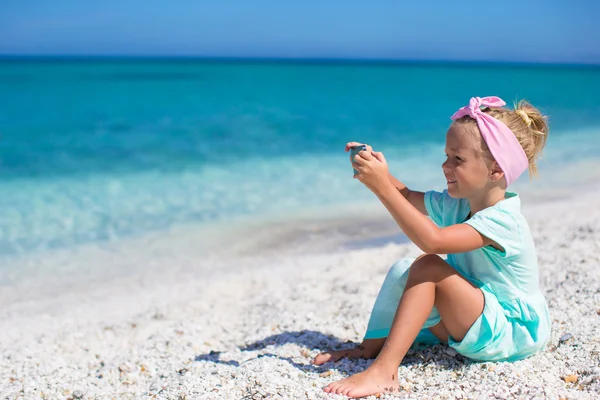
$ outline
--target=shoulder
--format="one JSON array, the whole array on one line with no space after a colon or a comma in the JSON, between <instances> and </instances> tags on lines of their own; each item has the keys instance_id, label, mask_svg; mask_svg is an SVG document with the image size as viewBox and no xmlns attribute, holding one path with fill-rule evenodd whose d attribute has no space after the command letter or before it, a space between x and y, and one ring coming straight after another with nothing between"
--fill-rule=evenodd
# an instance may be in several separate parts
<instances>
[{"instance_id":1,"label":"shoulder","mask_svg":"<svg viewBox=\"0 0 600 400\"><path fill-rule=\"evenodd\" d=\"M443 227L462 222L468 213L469 207L468 201L465 199L457 199L450 196L447 190L441 191L443 192L433 191L425 192L424 198L424 202L427 213L437 225Z\"/></svg>"},{"instance_id":2,"label":"shoulder","mask_svg":"<svg viewBox=\"0 0 600 400\"><path fill-rule=\"evenodd\" d=\"M526 221L521 211L521 202L519 196L515 193L507 192L506 198L494 205L486 208L476 213L474 217L485 219L495 223L501 224L516 229Z\"/></svg>"},{"instance_id":3,"label":"shoulder","mask_svg":"<svg viewBox=\"0 0 600 400\"><path fill-rule=\"evenodd\" d=\"M435 208L441 208L440 211L447 211L451 209L464 207L466 205L468 208L468 201L465 199L459 199L451 197L446 189L441 192L435 191L433 190L425 192L424 197L426 207Z\"/></svg>"},{"instance_id":4,"label":"shoulder","mask_svg":"<svg viewBox=\"0 0 600 400\"><path fill-rule=\"evenodd\" d=\"M484 209L476 213L468 220L464 222L471 226L486 237L492 240L499 245L505 250L507 256L519 254L523 246L523 237L528 231L527 223L520 210L520 200L516 194L511 194L509 197L493 206Z\"/></svg>"}]
</instances>

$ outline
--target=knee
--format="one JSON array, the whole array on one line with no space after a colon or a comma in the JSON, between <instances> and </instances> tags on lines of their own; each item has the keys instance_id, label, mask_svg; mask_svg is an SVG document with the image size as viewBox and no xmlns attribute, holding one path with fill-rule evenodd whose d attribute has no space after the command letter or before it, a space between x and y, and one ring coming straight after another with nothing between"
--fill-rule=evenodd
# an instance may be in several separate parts
<instances>
[{"instance_id":1,"label":"knee","mask_svg":"<svg viewBox=\"0 0 600 400\"><path fill-rule=\"evenodd\" d=\"M420 269L418 270L435 268L441 264L445 264L445 261L439 256L435 254L423 254L416 259L411 266L411 269Z\"/></svg>"},{"instance_id":2,"label":"knee","mask_svg":"<svg viewBox=\"0 0 600 400\"><path fill-rule=\"evenodd\" d=\"M445 271L449 266L442 258L437 255L433 254L424 254L416 259L410 268L409 276L416 278L426 278L430 280L435 280L439 273Z\"/></svg>"}]
</instances>

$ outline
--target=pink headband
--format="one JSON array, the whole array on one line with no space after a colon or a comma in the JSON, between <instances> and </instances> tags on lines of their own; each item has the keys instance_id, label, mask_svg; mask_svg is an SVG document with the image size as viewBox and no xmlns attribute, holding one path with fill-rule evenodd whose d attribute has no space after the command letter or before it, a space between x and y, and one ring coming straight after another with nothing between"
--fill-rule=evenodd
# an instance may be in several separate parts
<instances>
[{"instance_id":1,"label":"pink headband","mask_svg":"<svg viewBox=\"0 0 600 400\"><path fill-rule=\"evenodd\" d=\"M478 97L474 97L470 99L469 105L461 108L450 118L456 120L466 115L476 120L478 126L481 134L487 145L492 155L504 173L507 185L515 181L528 167L528 159L523 149L512 131L502 122L481 111L480 107L484 106L498 108L506 104L500 97L491 96L482 98Z\"/></svg>"}]
</instances>

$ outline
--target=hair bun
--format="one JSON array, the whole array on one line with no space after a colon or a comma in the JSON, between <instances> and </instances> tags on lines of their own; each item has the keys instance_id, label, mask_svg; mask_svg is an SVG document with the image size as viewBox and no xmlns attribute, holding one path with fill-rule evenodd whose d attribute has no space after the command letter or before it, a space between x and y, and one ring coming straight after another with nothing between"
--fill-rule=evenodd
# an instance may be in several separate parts
<instances>
[{"instance_id":1,"label":"hair bun","mask_svg":"<svg viewBox=\"0 0 600 400\"><path fill-rule=\"evenodd\" d=\"M525 111L521 109L517 109L516 111L515 109L515 113L520 116L525 123L528 127L531 126L532 122L531 118L529 117Z\"/></svg>"}]
</instances>

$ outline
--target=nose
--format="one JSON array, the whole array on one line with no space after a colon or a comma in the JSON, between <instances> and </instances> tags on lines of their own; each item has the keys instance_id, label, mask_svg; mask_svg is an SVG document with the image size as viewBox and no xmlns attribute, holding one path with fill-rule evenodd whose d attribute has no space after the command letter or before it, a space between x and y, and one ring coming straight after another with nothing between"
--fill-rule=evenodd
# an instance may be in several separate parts
<instances>
[{"instance_id":1,"label":"nose","mask_svg":"<svg viewBox=\"0 0 600 400\"><path fill-rule=\"evenodd\" d=\"M445 160L442 165L442 169L444 173L447 173L451 171L448 160Z\"/></svg>"}]
</instances>

